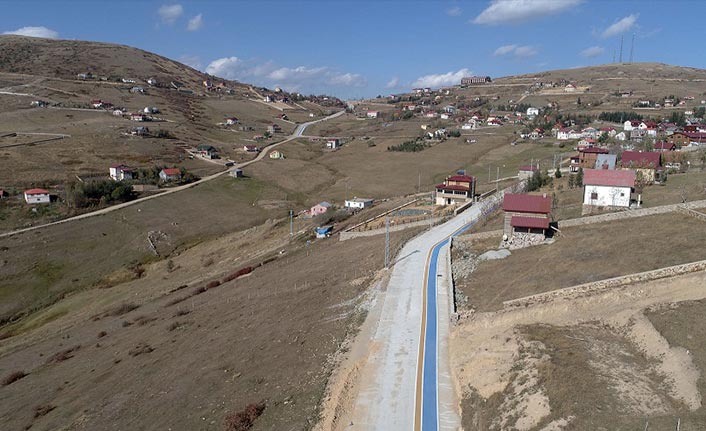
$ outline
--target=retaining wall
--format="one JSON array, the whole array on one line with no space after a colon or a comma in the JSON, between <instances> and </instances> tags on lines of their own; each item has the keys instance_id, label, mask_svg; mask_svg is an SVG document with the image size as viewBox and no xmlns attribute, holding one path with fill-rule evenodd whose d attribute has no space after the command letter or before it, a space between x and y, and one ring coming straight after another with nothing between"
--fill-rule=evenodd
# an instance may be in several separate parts
<instances>
[{"instance_id":1,"label":"retaining wall","mask_svg":"<svg viewBox=\"0 0 706 431\"><path fill-rule=\"evenodd\" d=\"M671 277L684 274L706 270L706 260L667 267L649 271L631 274L623 276L596 281L566 288L560 289L516 299L506 301L502 302L505 309L511 308L524 307L561 299L574 299L578 297L590 295L607 290L638 283L642 283L659 279Z\"/></svg>"}]
</instances>

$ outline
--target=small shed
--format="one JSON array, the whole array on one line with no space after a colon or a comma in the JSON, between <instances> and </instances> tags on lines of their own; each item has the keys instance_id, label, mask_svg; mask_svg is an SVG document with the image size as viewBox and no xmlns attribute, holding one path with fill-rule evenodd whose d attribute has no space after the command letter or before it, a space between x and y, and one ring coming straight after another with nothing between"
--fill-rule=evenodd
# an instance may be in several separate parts
<instances>
[{"instance_id":1,"label":"small shed","mask_svg":"<svg viewBox=\"0 0 706 431\"><path fill-rule=\"evenodd\" d=\"M552 199L546 195L512 194L504 194L503 207L505 214L503 233L510 239L518 233L539 235L544 236L550 224L550 215L552 203Z\"/></svg>"},{"instance_id":2,"label":"small shed","mask_svg":"<svg viewBox=\"0 0 706 431\"><path fill-rule=\"evenodd\" d=\"M229 171L229 175L234 178L242 178L244 177L243 170L239 168L234 168Z\"/></svg>"},{"instance_id":3,"label":"small shed","mask_svg":"<svg viewBox=\"0 0 706 431\"><path fill-rule=\"evenodd\" d=\"M165 168L160 171L159 176L162 181L167 182L171 181L178 180L181 178L181 170L178 168Z\"/></svg>"},{"instance_id":4,"label":"small shed","mask_svg":"<svg viewBox=\"0 0 706 431\"><path fill-rule=\"evenodd\" d=\"M331 225L325 225L327 226L323 226L315 228L316 239L317 238L325 238L330 236L333 230L333 226Z\"/></svg>"}]
</instances>

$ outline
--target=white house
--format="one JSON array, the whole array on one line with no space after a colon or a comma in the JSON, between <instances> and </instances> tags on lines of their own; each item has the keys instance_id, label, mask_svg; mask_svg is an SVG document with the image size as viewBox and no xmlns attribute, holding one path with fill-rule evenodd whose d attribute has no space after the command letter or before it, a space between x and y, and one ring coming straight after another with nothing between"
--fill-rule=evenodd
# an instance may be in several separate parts
<instances>
[{"instance_id":1,"label":"white house","mask_svg":"<svg viewBox=\"0 0 706 431\"><path fill-rule=\"evenodd\" d=\"M534 107L531 107L527 109L526 114L529 117L533 117L539 115L539 109Z\"/></svg>"},{"instance_id":2,"label":"white house","mask_svg":"<svg viewBox=\"0 0 706 431\"><path fill-rule=\"evenodd\" d=\"M373 202L373 199L359 198L356 197L352 199L345 200L344 206L347 208L356 209L361 209L372 206Z\"/></svg>"},{"instance_id":3,"label":"white house","mask_svg":"<svg viewBox=\"0 0 706 431\"><path fill-rule=\"evenodd\" d=\"M367 111L366 115L368 119L369 118L378 118L379 112L377 111Z\"/></svg>"},{"instance_id":4,"label":"white house","mask_svg":"<svg viewBox=\"0 0 706 431\"><path fill-rule=\"evenodd\" d=\"M110 178L116 181L128 180L132 180L134 176L134 171L127 166L120 164L115 164L110 166L109 171Z\"/></svg>"},{"instance_id":5,"label":"white house","mask_svg":"<svg viewBox=\"0 0 706 431\"><path fill-rule=\"evenodd\" d=\"M627 139L627 135L624 131L616 134L615 134L614 138L617 140L621 141L625 141Z\"/></svg>"},{"instance_id":6,"label":"white house","mask_svg":"<svg viewBox=\"0 0 706 431\"><path fill-rule=\"evenodd\" d=\"M584 175L583 180L584 188L583 205L606 207L621 207L626 208L630 206L630 201L632 189L634 188L636 175L634 171L630 170L622 170L584 169Z\"/></svg>"},{"instance_id":7,"label":"white house","mask_svg":"<svg viewBox=\"0 0 706 431\"><path fill-rule=\"evenodd\" d=\"M336 149L340 147L341 146L340 141L339 139L331 139L326 142L326 148L329 149Z\"/></svg>"},{"instance_id":8,"label":"white house","mask_svg":"<svg viewBox=\"0 0 706 431\"><path fill-rule=\"evenodd\" d=\"M37 204L50 203L50 195L48 190L37 188L31 189L24 191L24 197L25 201L29 204Z\"/></svg>"}]
</instances>

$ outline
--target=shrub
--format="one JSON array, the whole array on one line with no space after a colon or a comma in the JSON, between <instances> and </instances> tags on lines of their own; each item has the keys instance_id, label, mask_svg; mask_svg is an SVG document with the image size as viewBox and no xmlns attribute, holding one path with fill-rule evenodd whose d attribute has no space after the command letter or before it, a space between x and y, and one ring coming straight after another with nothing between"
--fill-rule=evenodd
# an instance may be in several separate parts
<instances>
[{"instance_id":1,"label":"shrub","mask_svg":"<svg viewBox=\"0 0 706 431\"><path fill-rule=\"evenodd\" d=\"M153 348L149 345L145 343L139 343L136 347L132 349L128 352L131 356L135 357L144 354L150 353L154 351L154 348Z\"/></svg>"},{"instance_id":2,"label":"shrub","mask_svg":"<svg viewBox=\"0 0 706 431\"><path fill-rule=\"evenodd\" d=\"M253 269L251 266L247 266L242 268L235 272L228 275L223 279L223 283L234 280L253 271Z\"/></svg>"},{"instance_id":3,"label":"shrub","mask_svg":"<svg viewBox=\"0 0 706 431\"><path fill-rule=\"evenodd\" d=\"M73 357L75 352L80 349L81 345L77 345L72 347L58 352L49 357L46 362L48 364L53 364L65 361Z\"/></svg>"},{"instance_id":4,"label":"shrub","mask_svg":"<svg viewBox=\"0 0 706 431\"><path fill-rule=\"evenodd\" d=\"M388 146L387 151L408 152L419 152L431 146L425 142L415 141L406 141L401 144Z\"/></svg>"},{"instance_id":5,"label":"shrub","mask_svg":"<svg viewBox=\"0 0 706 431\"><path fill-rule=\"evenodd\" d=\"M221 282L217 280L213 280L206 284L206 289L211 289L220 286Z\"/></svg>"},{"instance_id":6,"label":"shrub","mask_svg":"<svg viewBox=\"0 0 706 431\"><path fill-rule=\"evenodd\" d=\"M195 296L200 294L206 291L208 289L204 286L202 286L197 288L192 292L192 296Z\"/></svg>"},{"instance_id":7,"label":"shrub","mask_svg":"<svg viewBox=\"0 0 706 431\"><path fill-rule=\"evenodd\" d=\"M100 331L97 336L97 338L101 338L106 336L107 334L107 332L105 331Z\"/></svg>"},{"instance_id":8,"label":"shrub","mask_svg":"<svg viewBox=\"0 0 706 431\"><path fill-rule=\"evenodd\" d=\"M176 311L173 317L177 317L187 315L192 311L185 309L180 309Z\"/></svg>"},{"instance_id":9,"label":"shrub","mask_svg":"<svg viewBox=\"0 0 706 431\"><path fill-rule=\"evenodd\" d=\"M35 406L34 411L35 411L34 418L38 418L44 416L56 408L57 407L52 405L48 404L47 405L43 405Z\"/></svg>"},{"instance_id":10,"label":"shrub","mask_svg":"<svg viewBox=\"0 0 706 431\"><path fill-rule=\"evenodd\" d=\"M252 403L246 406L246 407L243 411L227 415L225 419L225 431L246 431L252 428L256 419L264 412L266 405L264 401L260 401L259 403Z\"/></svg>"},{"instance_id":11,"label":"shrub","mask_svg":"<svg viewBox=\"0 0 706 431\"><path fill-rule=\"evenodd\" d=\"M170 306L175 305L184 301L190 297L188 296L183 296L185 297L181 297L175 298L169 301L165 306Z\"/></svg>"},{"instance_id":12,"label":"shrub","mask_svg":"<svg viewBox=\"0 0 706 431\"><path fill-rule=\"evenodd\" d=\"M133 303L124 303L119 305L109 312L108 314L114 316L120 316L125 314L138 308L139 308L139 306Z\"/></svg>"},{"instance_id":13,"label":"shrub","mask_svg":"<svg viewBox=\"0 0 706 431\"><path fill-rule=\"evenodd\" d=\"M9 385L20 379L24 378L27 374L23 371L16 371L11 373L6 376L0 381L0 385L5 386Z\"/></svg>"}]
</instances>

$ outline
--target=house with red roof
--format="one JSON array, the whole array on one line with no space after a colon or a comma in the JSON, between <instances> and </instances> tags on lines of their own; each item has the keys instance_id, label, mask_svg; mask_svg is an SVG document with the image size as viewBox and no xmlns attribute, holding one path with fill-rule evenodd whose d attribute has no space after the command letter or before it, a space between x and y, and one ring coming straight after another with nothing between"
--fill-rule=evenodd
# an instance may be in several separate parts
<instances>
[{"instance_id":1,"label":"house with red roof","mask_svg":"<svg viewBox=\"0 0 706 431\"><path fill-rule=\"evenodd\" d=\"M529 179L533 176L535 172L539 171L539 166L529 165L523 165L518 168L518 179L520 180L524 180Z\"/></svg>"},{"instance_id":2,"label":"house with red roof","mask_svg":"<svg viewBox=\"0 0 706 431\"><path fill-rule=\"evenodd\" d=\"M583 184L584 188L583 199L584 210L594 207L619 208L629 208L631 199L631 194L635 186L636 172L631 170L615 170L593 169L584 169Z\"/></svg>"},{"instance_id":3,"label":"house with red roof","mask_svg":"<svg viewBox=\"0 0 706 431\"><path fill-rule=\"evenodd\" d=\"M675 146L677 145L672 142L662 141L655 143L654 147L655 151L662 152L676 151L677 147Z\"/></svg>"},{"instance_id":4,"label":"house with red roof","mask_svg":"<svg viewBox=\"0 0 706 431\"><path fill-rule=\"evenodd\" d=\"M161 180L165 182L176 181L181 179L182 174L180 168L165 168L160 171L159 176Z\"/></svg>"},{"instance_id":5,"label":"house with red roof","mask_svg":"<svg viewBox=\"0 0 706 431\"><path fill-rule=\"evenodd\" d=\"M436 196L436 205L462 205L473 199L475 195L476 182L476 178L468 175L453 175L446 178L444 182L435 186Z\"/></svg>"},{"instance_id":6,"label":"house with red roof","mask_svg":"<svg viewBox=\"0 0 706 431\"><path fill-rule=\"evenodd\" d=\"M654 182L656 177L656 173L662 170L661 160L661 156L660 152L655 152L626 151L622 153L620 164L622 169L629 169L640 173L647 182Z\"/></svg>"},{"instance_id":7,"label":"house with red roof","mask_svg":"<svg viewBox=\"0 0 706 431\"><path fill-rule=\"evenodd\" d=\"M706 133L700 132L685 132L677 131L667 137L668 141L673 143L680 147L689 146L698 146L706 142Z\"/></svg>"},{"instance_id":8,"label":"house with red roof","mask_svg":"<svg viewBox=\"0 0 706 431\"><path fill-rule=\"evenodd\" d=\"M518 234L528 234L541 235L542 239L545 235L551 221L551 215L552 199L546 195L512 194L504 194L503 201L503 209L505 214L503 231L504 235L504 239L510 240Z\"/></svg>"},{"instance_id":9,"label":"house with red roof","mask_svg":"<svg viewBox=\"0 0 706 431\"><path fill-rule=\"evenodd\" d=\"M34 189L24 190L24 197L25 201L29 204L42 204L51 202L50 194L48 190L39 188L32 188Z\"/></svg>"}]
</instances>

